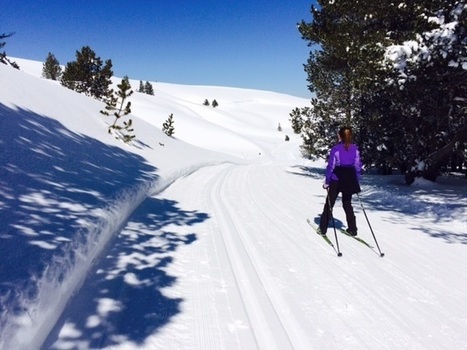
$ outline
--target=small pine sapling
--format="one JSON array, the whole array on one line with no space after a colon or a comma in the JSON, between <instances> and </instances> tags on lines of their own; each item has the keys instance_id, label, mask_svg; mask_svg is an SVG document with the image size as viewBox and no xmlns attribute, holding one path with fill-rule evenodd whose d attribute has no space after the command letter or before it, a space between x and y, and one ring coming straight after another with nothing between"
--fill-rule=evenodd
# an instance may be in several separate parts
<instances>
[{"instance_id":1,"label":"small pine sapling","mask_svg":"<svg viewBox=\"0 0 467 350\"><path fill-rule=\"evenodd\" d=\"M205 99L203 103L204 106L209 106L210 104L208 99Z\"/></svg>"},{"instance_id":2,"label":"small pine sapling","mask_svg":"<svg viewBox=\"0 0 467 350\"><path fill-rule=\"evenodd\" d=\"M119 89L116 93L112 88L107 97L106 106L104 111L99 111L104 115L109 116L111 115L115 117L113 124L109 126L108 131L111 135L113 131L117 134L116 138L121 140L127 143L134 139L136 135L130 135L134 130L132 127L132 118L127 121L123 121L123 125L118 125L117 122L123 117L131 113L131 103L129 100L125 106L125 102L133 93L128 77L123 77L121 84L116 85Z\"/></svg>"},{"instance_id":3,"label":"small pine sapling","mask_svg":"<svg viewBox=\"0 0 467 350\"><path fill-rule=\"evenodd\" d=\"M282 128L280 123L279 122L277 130L280 132L282 131Z\"/></svg>"},{"instance_id":4,"label":"small pine sapling","mask_svg":"<svg viewBox=\"0 0 467 350\"><path fill-rule=\"evenodd\" d=\"M212 107L214 107L214 108L218 106L218 102L214 99L212 102Z\"/></svg>"},{"instance_id":5,"label":"small pine sapling","mask_svg":"<svg viewBox=\"0 0 467 350\"><path fill-rule=\"evenodd\" d=\"M162 130L167 136L172 137L172 136L174 133L174 125L173 114L170 114L168 119L163 123L163 127Z\"/></svg>"},{"instance_id":6,"label":"small pine sapling","mask_svg":"<svg viewBox=\"0 0 467 350\"><path fill-rule=\"evenodd\" d=\"M148 81L147 80L144 86L144 91L146 94L153 95L155 94L154 91L152 84Z\"/></svg>"},{"instance_id":7,"label":"small pine sapling","mask_svg":"<svg viewBox=\"0 0 467 350\"><path fill-rule=\"evenodd\" d=\"M57 80L61 77L62 71L61 66L60 68L59 62L53 54L49 52L45 62L44 61L42 72L42 76L47 79L56 80Z\"/></svg>"}]
</instances>

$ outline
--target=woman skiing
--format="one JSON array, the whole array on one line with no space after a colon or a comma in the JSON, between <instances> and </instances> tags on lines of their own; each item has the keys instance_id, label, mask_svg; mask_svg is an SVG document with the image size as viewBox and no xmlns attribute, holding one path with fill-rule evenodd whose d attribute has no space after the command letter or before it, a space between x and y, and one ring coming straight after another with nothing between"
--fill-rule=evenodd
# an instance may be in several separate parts
<instances>
[{"instance_id":1,"label":"woman skiing","mask_svg":"<svg viewBox=\"0 0 467 350\"><path fill-rule=\"evenodd\" d=\"M326 235L329 221L331 217L333 207L340 191L342 194L342 201L347 223L347 232L353 236L357 236L357 230L356 221L351 201L353 194L360 192L360 188L359 184L361 173L361 164L360 153L357 146L352 143L352 131L350 127L341 127L338 133L339 143L332 147L329 157L326 172L325 183L322 187L328 191L326 202L320 219L319 232L322 235Z\"/></svg>"}]
</instances>

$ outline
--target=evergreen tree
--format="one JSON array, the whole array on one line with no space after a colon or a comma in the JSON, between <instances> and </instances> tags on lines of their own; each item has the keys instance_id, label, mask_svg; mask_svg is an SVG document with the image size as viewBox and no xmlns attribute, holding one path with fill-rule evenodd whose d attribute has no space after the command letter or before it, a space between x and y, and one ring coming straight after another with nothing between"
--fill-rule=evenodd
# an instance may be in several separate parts
<instances>
[{"instance_id":1,"label":"evergreen tree","mask_svg":"<svg viewBox=\"0 0 467 350\"><path fill-rule=\"evenodd\" d=\"M302 109L298 108L294 108L291 113L289 113L291 125L293 130L295 134L299 134L301 132L303 125L303 120L304 122L303 114L306 118L309 112L309 107L306 107Z\"/></svg>"},{"instance_id":2,"label":"evergreen tree","mask_svg":"<svg viewBox=\"0 0 467 350\"><path fill-rule=\"evenodd\" d=\"M343 0L333 2L319 1L320 8L312 7L311 11L313 19L312 23L301 22L299 30L303 37L314 49L311 53L305 68L309 90L317 95L312 102L307 128L312 129L314 137L306 139L308 143L315 142L314 146L307 145L306 149L315 151L317 157L325 157L328 153L323 151L336 141L336 129L341 125L351 126L358 131L364 118L362 114L373 115L368 108L374 100L377 105L381 96L375 93L376 89L373 83L382 69L376 58L382 57L383 49L375 43L384 42L385 36L384 26L378 15L382 4L364 0L356 7L354 1ZM306 134L311 131L307 129Z\"/></svg>"},{"instance_id":3,"label":"evergreen tree","mask_svg":"<svg viewBox=\"0 0 467 350\"><path fill-rule=\"evenodd\" d=\"M111 135L114 131L116 134L116 138L120 139L127 143L135 138L135 136L130 134L134 131L132 127L132 119L127 120L129 122L123 121L123 125L118 124L119 120L125 116L131 113L131 102L126 100L134 93L132 92L128 77L126 75L122 80L120 84L117 85L119 91L110 90L107 96L106 106L104 111L100 111L103 115L116 117L113 122L114 123L109 126L108 131Z\"/></svg>"},{"instance_id":4,"label":"evergreen tree","mask_svg":"<svg viewBox=\"0 0 467 350\"><path fill-rule=\"evenodd\" d=\"M4 47L6 44L5 40L4 42L3 40L15 34L13 33L7 33L9 34L4 33L2 34L0 34L0 49Z\"/></svg>"},{"instance_id":5,"label":"evergreen tree","mask_svg":"<svg viewBox=\"0 0 467 350\"><path fill-rule=\"evenodd\" d=\"M403 170L407 168L417 159L424 159L431 168L432 174L425 172L425 177L433 179L455 145L463 144L464 149L467 132L461 106L465 101L465 92L467 65L463 68L466 58L466 9L455 0L396 3L386 0L375 3L369 0L360 0L357 7L351 0L329 1L318 1L320 7L311 9L313 21L309 23L301 22L298 28L303 37L314 48L305 67L308 77L310 91L316 93L310 117L306 125L305 149L317 156L323 156L323 142L329 146L335 141L336 128L341 125L353 126L365 163L384 169L396 166ZM443 35L452 28L453 35Z\"/></svg>"},{"instance_id":6,"label":"evergreen tree","mask_svg":"<svg viewBox=\"0 0 467 350\"><path fill-rule=\"evenodd\" d=\"M145 93L145 91L144 86L142 81L140 79L139 85L138 92Z\"/></svg>"},{"instance_id":7,"label":"evergreen tree","mask_svg":"<svg viewBox=\"0 0 467 350\"><path fill-rule=\"evenodd\" d=\"M76 61L68 62L62 75L61 84L75 91L100 99L104 98L108 93L111 82L111 78L113 74L111 60L106 60L104 65L102 61L89 46L81 48L81 51L76 51Z\"/></svg>"},{"instance_id":8,"label":"evergreen tree","mask_svg":"<svg viewBox=\"0 0 467 350\"><path fill-rule=\"evenodd\" d=\"M203 103L204 106L209 106L210 104L208 99L205 99Z\"/></svg>"},{"instance_id":9,"label":"evergreen tree","mask_svg":"<svg viewBox=\"0 0 467 350\"><path fill-rule=\"evenodd\" d=\"M148 81L147 80L144 86L144 91L145 93L150 95L154 95L154 90L152 84Z\"/></svg>"},{"instance_id":10,"label":"evergreen tree","mask_svg":"<svg viewBox=\"0 0 467 350\"><path fill-rule=\"evenodd\" d=\"M277 130L280 132L282 131L282 128L279 122Z\"/></svg>"},{"instance_id":11,"label":"evergreen tree","mask_svg":"<svg viewBox=\"0 0 467 350\"><path fill-rule=\"evenodd\" d=\"M167 135L171 137L173 136L174 132L174 125L173 114L170 114L168 119L163 123L163 126L162 131Z\"/></svg>"},{"instance_id":12,"label":"evergreen tree","mask_svg":"<svg viewBox=\"0 0 467 350\"><path fill-rule=\"evenodd\" d=\"M450 161L463 154L467 147L467 117L465 113L467 101L467 8L460 2L456 1L430 2L424 4L418 16L419 21L413 24L414 32L412 36L394 41L386 47L385 63L391 70L391 76L386 80L398 93L398 103L393 107L405 121L402 125L407 146L407 164L410 168L406 178L409 183L413 180L414 173L410 171L419 160L426 165L420 172L425 178L434 181L442 169L447 167ZM401 49L405 52L402 56Z\"/></svg>"},{"instance_id":13,"label":"evergreen tree","mask_svg":"<svg viewBox=\"0 0 467 350\"><path fill-rule=\"evenodd\" d=\"M10 61L7 57L5 52L1 53L0 51L0 62L4 64L10 65L15 68L18 69L19 69L19 65L15 62ZM3 40L10 37L14 35L16 33L7 33L9 34L4 33L2 34L0 34L0 49L4 47L6 44L5 40L4 42Z\"/></svg>"},{"instance_id":14,"label":"evergreen tree","mask_svg":"<svg viewBox=\"0 0 467 350\"><path fill-rule=\"evenodd\" d=\"M218 106L218 102L214 99L212 102L212 107L216 108Z\"/></svg>"},{"instance_id":15,"label":"evergreen tree","mask_svg":"<svg viewBox=\"0 0 467 350\"><path fill-rule=\"evenodd\" d=\"M59 62L53 54L49 52L49 53L44 64L43 63L42 75L44 78L53 80L57 80L60 78L62 70L59 64Z\"/></svg>"}]
</instances>

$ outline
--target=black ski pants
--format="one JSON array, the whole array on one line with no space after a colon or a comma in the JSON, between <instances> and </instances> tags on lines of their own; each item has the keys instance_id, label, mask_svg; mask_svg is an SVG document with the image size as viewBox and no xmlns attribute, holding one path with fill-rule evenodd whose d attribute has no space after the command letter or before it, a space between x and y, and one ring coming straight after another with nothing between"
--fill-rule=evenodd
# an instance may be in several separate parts
<instances>
[{"instance_id":1,"label":"black ski pants","mask_svg":"<svg viewBox=\"0 0 467 350\"><path fill-rule=\"evenodd\" d=\"M336 201L339 191L338 181L332 180L328 189L328 192L322 215L320 221L320 229L322 233L326 233L328 227L329 221L332 216L332 209ZM346 215L347 227L351 232L357 232L356 220L353 209L351 201L352 197L352 193L342 191L342 201L344 210Z\"/></svg>"}]
</instances>

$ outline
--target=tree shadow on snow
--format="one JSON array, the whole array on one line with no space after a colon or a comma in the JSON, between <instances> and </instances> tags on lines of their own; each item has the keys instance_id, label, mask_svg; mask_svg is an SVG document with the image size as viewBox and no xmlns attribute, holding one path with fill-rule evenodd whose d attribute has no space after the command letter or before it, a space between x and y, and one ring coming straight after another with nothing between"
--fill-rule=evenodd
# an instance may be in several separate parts
<instances>
[{"instance_id":1,"label":"tree shadow on snow","mask_svg":"<svg viewBox=\"0 0 467 350\"><path fill-rule=\"evenodd\" d=\"M320 179L324 180L324 178L326 170L325 168L314 167L310 166L296 165L297 166L292 166L288 168L287 172L291 174L308 177L310 177L314 179Z\"/></svg>"},{"instance_id":2,"label":"tree shadow on snow","mask_svg":"<svg viewBox=\"0 0 467 350\"><path fill-rule=\"evenodd\" d=\"M411 227L415 230L421 231L433 237L443 239L449 243L458 243L467 244L467 219L462 224L467 208L467 191L465 186L437 184L425 187L408 186L403 185L402 176L377 176L365 175L362 179L362 192L360 196L364 207L369 211L374 210L391 212L395 213L393 223L397 224L404 223L410 225L414 218L421 218L427 222L431 221L434 225L421 227ZM298 165L289 168L287 171L292 174L320 180L324 180L326 168ZM353 203L357 216L364 216L358 198L354 194ZM452 223L455 232L448 232L437 225L437 223ZM316 195L323 204L327 196L320 193ZM336 211L341 205L340 195L336 203ZM336 221L337 228L342 227L342 221L339 226ZM336 212L335 216L339 217L340 213ZM365 219L361 224L366 224Z\"/></svg>"},{"instance_id":3,"label":"tree shadow on snow","mask_svg":"<svg viewBox=\"0 0 467 350\"><path fill-rule=\"evenodd\" d=\"M371 183L371 179L364 180L363 191L360 195L363 206L370 211L372 210L385 211L394 213L392 221L395 224L403 224L415 230L423 232L432 237L444 239L447 243L456 243L467 244L467 220L465 220L465 214L467 210L467 192L465 187L436 184L426 187L421 187L401 185L395 185L391 183L376 186ZM455 230L449 232L443 229L441 224L447 225ZM414 219L425 224L421 227L415 226ZM358 208L361 208L357 198ZM371 223L371 213L369 217Z\"/></svg>"},{"instance_id":4,"label":"tree shadow on snow","mask_svg":"<svg viewBox=\"0 0 467 350\"><path fill-rule=\"evenodd\" d=\"M172 286L177 279L165 270L173 259L174 252L178 247L193 243L196 239L196 234L186 230L190 226L208 219L208 214L192 211L185 211L177 207L177 202L150 197L134 213L105 258L101 260L94 273L89 276L84 288L70 304L59 322L59 326L46 343L44 348L61 348L61 344L86 344L86 348L98 349L128 341L134 346L141 345L148 336L156 332L170 321L173 316L180 312L180 303L184 300L179 297L170 297L162 293L162 289ZM69 330L58 335L59 329Z\"/></svg>"},{"instance_id":5,"label":"tree shadow on snow","mask_svg":"<svg viewBox=\"0 0 467 350\"><path fill-rule=\"evenodd\" d=\"M73 255L76 242L86 243L89 228L100 219L101 210L106 208L111 202L121 195L122 190L153 182L157 179L156 168L146 162L144 158L115 146L108 145L85 135L75 133L56 120L21 108L10 108L0 103L0 253L0 340L5 318L22 311L20 301L31 300L37 295L38 287L36 283L55 257L67 254ZM56 280L60 281L66 276L57 274ZM91 116L84 115L82 122ZM62 271L57 269L58 274L68 272Z\"/></svg>"}]
</instances>

